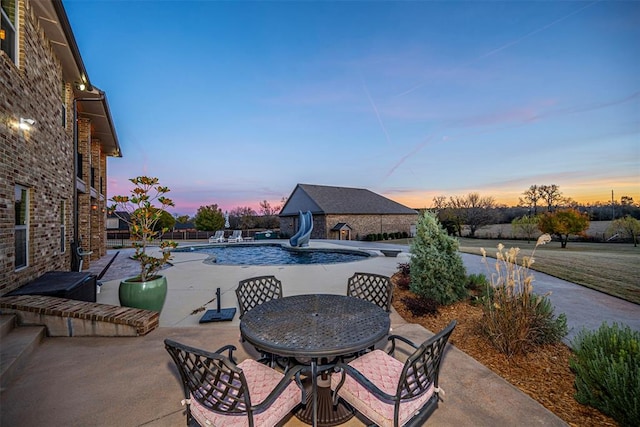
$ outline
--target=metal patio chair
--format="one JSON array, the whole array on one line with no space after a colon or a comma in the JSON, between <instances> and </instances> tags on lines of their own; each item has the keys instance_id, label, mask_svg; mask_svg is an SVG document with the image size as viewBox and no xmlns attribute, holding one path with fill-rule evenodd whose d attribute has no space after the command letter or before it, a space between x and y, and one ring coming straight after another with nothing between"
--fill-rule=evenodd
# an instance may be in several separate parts
<instances>
[{"instance_id":1,"label":"metal patio chair","mask_svg":"<svg viewBox=\"0 0 640 427\"><path fill-rule=\"evenodd\" d=\"M240 281L238 286L235 290L240 310L240 320L246 312L267 301L283 297L281 281L274 276L269 275L267 276L260 276L247 279ZM260 362L269 364L272 368L278 363L281 367L288 365L289 361L279 361L276 355L264 351L256 347L261 355Z\"/></svg>"},{"instance_id":2,"label":"metal patio chair","mask_svg":"<svg viewBox=\"0 0 640 427\"><path fill-rule=\"evenodd\" d=\"M282 298L283 294L281 281L272 276L259 276L240 281L238 286L235 290L240 310L240 319L248 311L260 304L273 299Z\"/></svg>"},{"instance_id":3,"label":"metal patio chair","mask_svg":"<svg viewBox=\"0 0 640 427\"><path fill-rule=\"evenodd\" d=\"M183 405L186 405L187 426L224 426L228 425L269 426L279 425L306 398L300 378L301 367L292 367L285 375L250 358L236 365L233 355L234 346L228 344L213 353L185 345L169 339L164 339L165 347L174 361L179 371L184 393ZM228 357L221 353L228 352Z\"/></svg>"},{"instance_id":4,"label":"metal patio chair","mask_svg":"<svg viewBox=\"0 0 640 427\"><path fill-rule=\"evenodd\" d=\"M391 305L393 288L389 277L377 274L369 273L356 272L353 276L348 279L347 291L347 295L360 298L371 302L379 306L388 312L391 310Z\"/></svg>"},{"instance_id":5,"label":"metal patio chair","mask_svg":"<svg viewBox=\"0 0 640 427\"><path fill-rule=\"evenodd\" d=\"M449 325L433 337L418 345L403 337L395 335L388 337L392 344L388 354L380 350L369 352L349 363L338 363L335 370L341 373L332 376L333 400L336 405L338 397L342 398L367 419L382 427L421 426L437 407L440 396L445 394L438 386L439 369L444 349L448 340L456 325L454 319ZM404 342L415 349L404 364L393 357L396 347L396 340Z\"/></svg>"}]
</instances>

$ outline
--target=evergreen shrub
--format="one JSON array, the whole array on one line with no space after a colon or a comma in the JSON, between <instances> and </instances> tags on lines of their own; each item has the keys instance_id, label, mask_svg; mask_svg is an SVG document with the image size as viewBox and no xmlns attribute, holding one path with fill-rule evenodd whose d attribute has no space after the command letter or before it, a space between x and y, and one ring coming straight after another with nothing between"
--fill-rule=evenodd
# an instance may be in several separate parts
<instances>
[{"instance_id":1,"label":"evergreen shrub","mask_svg":"<svg viewBox=\"0 0 640 427\"><path fill-rule=\"evenodd\" d=\"M570 359L570 367L576 375L575 382L576 393L575 397L578 402L594 407L613 418L623 427L640 426L640 332L632 330L628 326L615 323L609 327L605 321L596 332L592 332L583 329L572 342L575 356Z\"/></svg>"},{"instance_id":2,"label":"evergreen shrub","mask_svg":"<svg viewBox=\"0 0 640 427\"><path fill-rule=\"evenodd\" d=\"M441 305L448 305L464 299L468 294L465 284L466 280L466 272L461 258L458 252L458 241L454 238L450 237L441 226L435 214L425 211L418 221L415 237L411 245L411 281L410 290L416 294L425 298L434 300Z\"/></svg>"}]
</instances>

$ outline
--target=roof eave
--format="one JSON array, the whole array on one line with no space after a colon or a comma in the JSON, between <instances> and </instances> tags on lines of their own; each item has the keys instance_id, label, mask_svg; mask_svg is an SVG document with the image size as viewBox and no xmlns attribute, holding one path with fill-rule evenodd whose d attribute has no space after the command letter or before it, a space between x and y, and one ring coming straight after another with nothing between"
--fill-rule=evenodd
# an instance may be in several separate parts
<instances>
[{"instance_id":1,"label":"roof eave","mask_svg":"<svg viewBox=\"0 0 640 427\"><path fill-rule=\"evenodd\" d=\"M89 78L64 7L61 0L31 2L36 17L50 42L52 48L61 64L64 82L71 83L75 99L90 98L102 98L100 102L88 102L81 106L78 112L79 116L92 119L92 136L100 141L104 153L108 156L118 157L122 156L119 142L107 100L103 92L93 86ZM85 84L85 89L80 91L79 84Z\"/></svg>"}]
</instances>

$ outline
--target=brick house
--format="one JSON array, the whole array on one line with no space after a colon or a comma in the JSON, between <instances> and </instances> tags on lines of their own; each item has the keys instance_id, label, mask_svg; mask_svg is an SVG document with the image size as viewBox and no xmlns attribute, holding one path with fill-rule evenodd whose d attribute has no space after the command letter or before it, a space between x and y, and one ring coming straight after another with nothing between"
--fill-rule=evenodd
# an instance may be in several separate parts
<instances>
[{"instance_id":1,"label":"brick house","mask_svg":"<svg viewBox=\"0 0 640 427\"><path fill-rule=\"evenodd\" d=\"M296 232L299 211L311 211L313 218L313 230L311 234L311 239L363 240L368 234L403 232L412 233L418 220L418 212L401 204L365 189L304 184L297 184L281 211L279 215L280 221L280 230L283 235L290 236Z\"/></svg>"},{"instance_id":2,"label":"brick house","mask_svg":"<svg viewBox=\"0 0 640 427\"><path fill-rule=\"evenodd\" d=\"M84 268L106 253L105 238L107 179L107 156L121 157L119 144L105 94L91 84L61 0L2 0L0 40L0 296L15 289L48 271L55 270L67 271L78 265L79 258L75 249L79 240L82 250L93 253L84 259Z\"/></svg>"}]
</instances>

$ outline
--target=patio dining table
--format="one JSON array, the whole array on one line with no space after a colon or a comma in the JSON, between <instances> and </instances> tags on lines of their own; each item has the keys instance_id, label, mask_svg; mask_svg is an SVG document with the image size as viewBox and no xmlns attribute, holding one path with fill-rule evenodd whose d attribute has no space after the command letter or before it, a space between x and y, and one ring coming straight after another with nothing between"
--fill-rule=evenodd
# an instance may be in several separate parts
<instances>
[{"instance_id":1,"label":"patio dining table","mask_svg":"<svg viewBox=\"0 0 640 427\"><path fill-rule=\"evenodd\" d=\"M240 323L240 330L243 338L258 349L284 357L309 360L311 383L311 411L300 411L296 414L301 420L314 426L335 425L344 421L353 416L353 411L349 411L346 419L344 415L325 413L334 412L331 405L321 404L323 412L319 423L318 404L318 362L324 366L339 357L356 353L372 346L388 334L390 326L389 314L377 305L362 299L347 296L328 294L310 294L293 296L271 300L259 305L245 313ZM326 388L321 398L330 399L330 389Z\"/></svg>"}]
</instances>

